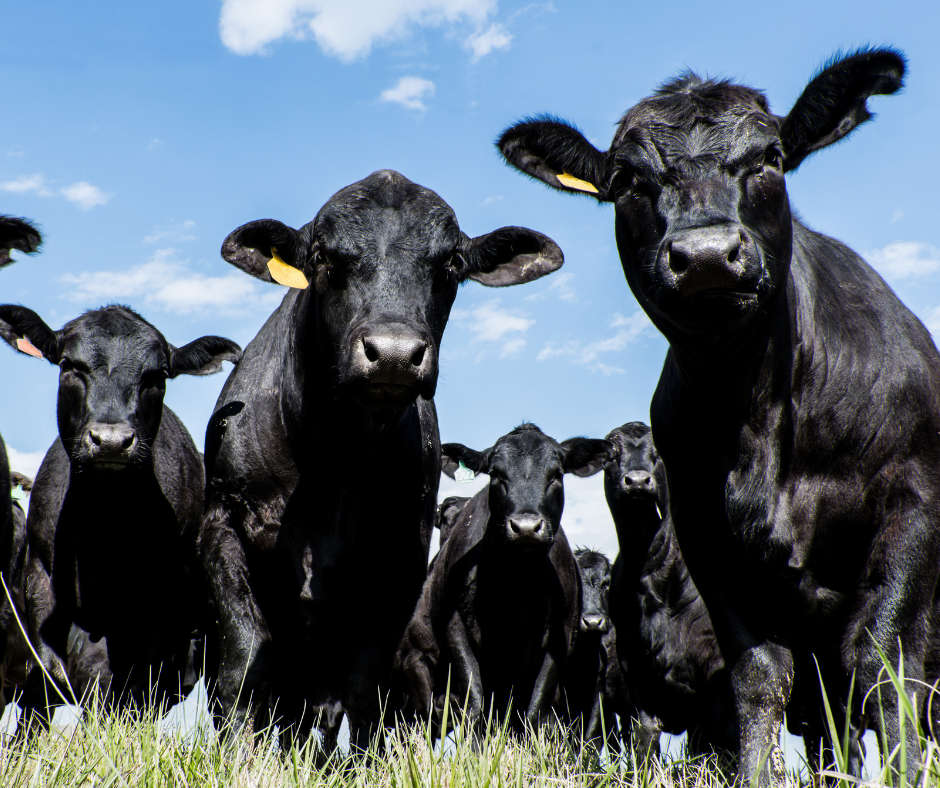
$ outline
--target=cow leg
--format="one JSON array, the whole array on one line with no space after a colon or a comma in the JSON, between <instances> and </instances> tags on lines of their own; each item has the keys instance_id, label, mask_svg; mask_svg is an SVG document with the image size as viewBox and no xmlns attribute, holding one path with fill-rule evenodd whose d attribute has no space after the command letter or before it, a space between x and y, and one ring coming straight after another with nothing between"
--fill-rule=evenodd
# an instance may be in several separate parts
<instances>
[{"instance_id":1,"label":"cow leg","mask_svg":"<svg viewBox=\"0 0 940 788\"><path fill-rule=\"evenodd\" d=\"M464 720L472 729L475 742L482 731L484 699L480 667L470 642L466 628L458 613L455 612L448 623L446 633L452 668L451 681L452 688L451 694L461 698Z\"/></svg>"},{"instance_id":2,"label":"cow leg","mask_svg":"<svg viewBox=\"0 0 940 788\"><path fill-rule=\"evenodd\" d=\"M30 653L26 683L21 700L22 711L17 728L17 737L21 738L29 734L30 729L35 726L47 727L51 720L53 709L62 703L60 692L68 699L72 700L65 664L59 655L66 653L71 618L56 607L50 577L41 561L34 557L28 561L26 581L27 616L31 642L38 656L38 660Z\"/></svg>"},{"instance_id":3,"label":"cow leg","mask_svg":"<svg viewBox=\"0 0 940 788\"><path fill-rule=\"evenodd\" d=\"M271 638L267 623L248 583L247 564L241 543L226 522L224 513L214 508L206 516L201 548L218 619L218 637L219 665L216 674L211 677L213 689L213 712L218 726L227 736L252 738L266 726L269 714L272 677Z\"/></svg>"},{"instance_id":4,"label":"cow leg","mask_svg":"<svg viewBox=\"0 0 940 788\"><path fill-rule=\"evenodd\" d=\"M638 761L645 761L651 758L658 758L660 754L660 739L663 728L663 721L656 716L640 710L638 716L638 725L633 725L635 740L635 753Z\"/></svg>"},{"instance_id":5,"label":"cow leg","mask_svg":"<svg viewBox=\"0 0 940 788\"><path fill-rule=\"evenodd\" d=\"M540 670L535 682L529 704L526 713L526 720L529 726L534 729L549 719L550 712L558 687L558 662L552 652L546 652Z\"/></svg>"},{"instance_id":6,"label":"cow leg","mask_svg":"<svg viewBox=\"0 0 940 788\"><path fill-rule=\"evenodd\" d=\"M790 650L772 642L765 642L743 650L733 662L730 674L734 692L741 740L738 776L747 782L757 775L760 787L784 784L785 766L779 743L785 708L789 699L793 676L793 662Z\"/></svg>"}]
</instances>

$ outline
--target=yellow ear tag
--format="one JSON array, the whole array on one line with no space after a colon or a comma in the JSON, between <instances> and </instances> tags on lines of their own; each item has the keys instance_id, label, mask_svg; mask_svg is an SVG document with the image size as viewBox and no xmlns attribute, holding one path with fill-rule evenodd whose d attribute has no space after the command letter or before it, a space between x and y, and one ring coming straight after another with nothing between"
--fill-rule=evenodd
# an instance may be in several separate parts
<instances>
[{"instance_id":1,"label":"yellow ear tag","mask_svg":"<svg viewBox=\"0 0 940 788\"><path fill-rule=\"evenodd\" d=\"M273 279L278 283L285 286L298 289L306 289L308 286L308 281L302 272L296 268L285 263L278 255L275 247L271 247L271 258L267 264L270 273Z\"/></svg>"},{"instance_id":2,"label":"yellow ear tag","mask_svg":"<svg viewBox=\"0 0 940 788\"><path fill-rule=\"evenodd\" d=\"M27 338L17 338L16 343L17 349L21 352L25 354L39 358L43 358L42 354Z\"/></svg>"},{"instance_id":3,"label":"yellow ear tag","mask_svg":"<svg viewBox=\"0 0 940 788\"><path fill-rule=\"evenodd\" d=\"M586 181L574 177L565 173L556 175L557 180L563 185L569 188L596 194L600 191L592 184Z\"/></svg>"}]
</instances>

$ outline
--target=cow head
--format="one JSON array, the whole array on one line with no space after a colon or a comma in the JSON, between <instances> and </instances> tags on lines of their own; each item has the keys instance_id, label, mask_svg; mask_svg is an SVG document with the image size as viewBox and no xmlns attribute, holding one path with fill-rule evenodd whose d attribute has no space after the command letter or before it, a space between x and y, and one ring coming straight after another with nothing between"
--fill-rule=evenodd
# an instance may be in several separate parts
<instances>
[{"instance_id":1,"label":"cow head","mask_svg":"<svg viewBox=\"0 0 940 788\"><path fill-rule=\"evenodd\" d=\"M336 374L335 385L371 410L401 410L419 395L431 399L437 386L439 345L459 283L471 279L493 288L532 281L559 268L564 260L560 249L548 237L524 228L506 227L473 239L461 232L452 208L436 194L392 171L380 171L337 192L321 209L314 220L298 231L272 219L250 222L231 233L222 246L222 256L230 263L265 281L312 289L316 302L316 326L319 345Z\"/></svg>"},{"instance_id":2,"label":"cow head","mask_svg":"<svg viewBox=\"0 0 940 788\"><path fill-rule=\"evenodd\" d=\"M904 59L892 50L864 50L832 62L811 81L786 117L773 115L762 92L725 81L704 80L690 73L669 82L624 114L608 152L597 151L573 126L550 118L536 118L508 128L497 143L508 163L562 191L584 193L615 205L618 249L629 286L659 329L677 346L690 345L720 353L745 324L764 314L787 273L791 256L792 222L783 173L795 169L808 155L845 137L871 116L865 103L871 95L895 93L902 85Z\"/></svg>"},{"instance_id":3,"label":"cow head","mask_svg":"<svg viewBox=\"0 0 940 788\"><path fill-rule=\"evenodd\" d=\"M581 578L581 616L580 631L585 632L593 632L606 633L610 628L609 613L609 589L611 577L611 566L607 557L601 553L593 550L579 548L574 553Z\"/></svg>"},{"instance_id":4,"label":"cow head","mask_svg":"<svg viewBox=\"0 0 940 788\"><path fill-rule=\"evenodd\" d=\"M627 507L634 511L643 511L653 515L653 520L658 523L665 512L667 504L665 470L654 444L650 427L641 422L630 422L614 430L605 437L616 446L617 454L616 462L611 462L605 470L605 493L612 509ZM650 518L642 518L645 523Z\"/></svg>"},{"instance_id":5,"label":"cow head","mask_svg":"<svg viewBox=\"0 0 940 788\"><path fill-rule=\"evenodd\" d=\"M452 477L461 462L472 471L489 475L488 501L491 532L504 544L527 548L549 548L560 525L564 503L563 476L567 473L588 477L601 470L613 457L614 447L606 440L574 438L559 444L533 424L524 424L498 440L490 449L478 452L456 443L445 444L442 448L443 470Z\"/></svg>"},{"instance_id":6,"label":"cow head","mask_svg":"<svg viewBox=\"0 0 940 788\"><path fill-rule=\"evenodd\" d=\"M158 330L126 306L110 306L83 314L55 332L34 312L21 306L4 305L0 307L0 333L15 349L44 358L60 368L57 413L60 438L75 470L97 469L111 471L149 465L154 440L161 422L166 380L182 374L203 375L221 371L223 360L236 362L241 349L227 338L204 336L179 349L169 344ZM28 340L28 350L24 350L22 339Z\"/></svg>"}]
</instances>

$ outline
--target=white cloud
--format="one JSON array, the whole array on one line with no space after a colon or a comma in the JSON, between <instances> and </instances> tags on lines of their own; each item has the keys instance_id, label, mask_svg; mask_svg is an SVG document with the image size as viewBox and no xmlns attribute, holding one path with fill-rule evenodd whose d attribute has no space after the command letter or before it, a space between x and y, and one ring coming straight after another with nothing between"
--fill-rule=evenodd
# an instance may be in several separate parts
<instances>
[{"instance_id":1,"label":"white cloud","mask_svg":"<svg viewBox=\"0 0 940 788\"><path fill-rule=\"evenodd\" d=\"M572 363L585 366L592 371L608 375L615 373L623 373L624 369L601 362L598 357L603 354L622 351L631 343L635 341L652 325L644 312L639 310L628 317L616 313L609 327L621 329L611 337L582 344L581 340L569 340L561 344L550 342L538 353L537 360L542 361L555 357L568 357Z\"/></svg>"},{"instance_id":2,"label":"white cloud","mask_svg":"<svg viewBox=\"0 0 940 788\"><path fill-rule=\"evenodd\" d=\"M482 206L486 206L499 203L503 201L504 197L500 195L495 196L490 196L484 199L484 200L481 204Z\"/></svg>"},{"instance_id":3,"label":"white cloud","mask_svg":"<svg viewBox=\"0 0 940 788\"><path fill-rule=\"evenodd\" d=\"M399 79L395 86L384 91L380 94L380 99L386 102L397 103L407 108L423 112L427 109L422 99L433 96L435 91L435 84L431 81L423 78L412 76L407 76Z\"/></svg>"},{"instance_id":4,"label":"white cloud","mask_svg":"<svg viewBox=\"0 0 940 788\"><path fill-rule=\"evenodd\" d=\"M75 203L83 210L87 211L96 206L106 204L114 195L103 191L97 187L85 181L82 181L60 189L60 193L69 201Z\"/></svg>"},{"instance_id":5,"label":"white cloud","mask_svg":"<svg viewBox=\"0 0 940 788\"><path fill-rule=\"evenodd\" d=\"M472 309L452 309L450 321L461 325L462 330L470 331L472 342L494 343L502 341L501 358L517 356L527 342L523 336L536 321L527 317L528 313L518 310L511 310L500 308L500 298L494 298Z\"/></svg>"},{"instance_id":6,"label":"white cloud","mask_svg":"<svg viewBox=\"0 0 940 788\"><path fill-rule=\"evenodd\" d=\"M542 288L539 292L531 293L524 298L527 300L539 300L547 296L554 294L562 300L570 302L577 302L577 297L575 291L570 285L575 275L567 271L555 274L547 280L547 285Z\"/></svg>"},{"instance_id":7,"label":"white cloud","mask_svg":"<svg viewBox=\"0 0 940 788\"><path fill-rule=\"evenodd\" d=\"M20 146L16 146L13 148L7 150L6 156L14 158L22 158L25 154L25 150Z\"/></svg>"},{"instance_id":8,"label":"white cloud","mask_svg":"<svg viewBox=\"0 0 940 788\"><path fill-rule=\"evenodd\" d=\"M902 279L929 276L940 270L940 249L921 242L907 241L900 241L888 245L881 249L870 251L867 256L870 263L886 278Z\"/></svg>"},{"instance_id":9,"label":"white cloud","mask_svg":"<svg viewBox=\"0 0 940 788\"><path fill-rule=\"evenodd\" d=\"M21 194L31 192L35 192L37 195L45 197L54 194L45 184L44 177L40 174L34 174L19 177L13 180L0 183L0 190Z\"/></svg>"},{"instance_id":10,"label":"white cloud","mask_svg":"<svg viewBox=\"0 0 940 788\"><path fill-rule=\"evenodd\" d=\"M192 220L185 220L181 222L171 222L166 225L156 227L151 234L148 235L143 239L145 243L154 244L160 241L167 241L179 243L195 240L198 238L191 233L196 223Z\"/></svg>"},{"instance_id":11,"label":"white cloud","mask_svg":"<svg viewBox=\"0 0 940 788\"><path fill-rule=\"evenodd\" d=\"M35 478L46 452L42 451L34 452L21 452L7 445L7 453L11 471L15 471L23 474L30 478Z\"/></svg>"},{"instance_id":12,"label":"white cloud","mask_svg":"<svg viewBox=\"0 0 940 788\"><path fill-rule=\"evenodd\" d=\"M266 45L285 37L301 40L313 38L325 53L348 62L366 56L374 45L404 38L414 27L433 27L467 21L481 28L496 7L496 0L223 0L220 18L220 36L224 45L237 54L245 55L263 53Z\"/></svg>"},{"instance_id":13,"label":"white cloud","mask_svg":"<svg viewBox=\"0 0 940 788\"><path fill-rule=\"evenodd\" d=\"M504 50L509 48L513 37L501 23L492 23L488 28L479 31L470 36L465 43L466 48L472 52L471 62L475 63L494 50L499 49Z\"/></svg>"},{"instance_id":14,"label":"white cloud","mask_svg":"<svg viewBox=\"0 0 940 788\"><path fill-rule=\"evenodd\" d=\"M899 208L894 212L890 221L892 224L903 218L904 214L903 209Z\"/></svg>"},{"instance_id":15,"label":"white cloud","mask_svg":"<svg viewBox=\"0 0 940 788\"><path fill-rule=\"evenodd\" d=\"M252 311L270 310L278 304L283 296L283 290L269 291L241 272L219 277L212 277L193 272L188 266L188 262L173 259L178 250L170 248L156 250L151 260L143 264L121 271L98 271L63 275L61 282L73 286L67 298L75 302L97 304L107 301L137 299L168 312L183 314L211 314L216 313L236 315Z\"/></svg>"}]
</instances>

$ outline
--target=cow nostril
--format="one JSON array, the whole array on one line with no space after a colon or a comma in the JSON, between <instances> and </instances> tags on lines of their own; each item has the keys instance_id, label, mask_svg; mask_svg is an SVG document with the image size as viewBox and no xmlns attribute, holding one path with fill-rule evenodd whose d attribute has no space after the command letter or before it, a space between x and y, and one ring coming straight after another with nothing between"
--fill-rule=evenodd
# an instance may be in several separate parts
<instances>
[{"instance_id":1,"label":"cow nostril","mask_svg":"<svg viewBox=\"0 0 940 788\"><path fill-rule=\"evenodd\" d=\"M736 244L730 251L727 256L728 263L733 263L737 260L740 248L740 246Z\"/></svg>"},{"instance_id":2,"label":"cow nostril","mask_svg":"<svg viewBox=\"0 0 940 788\"><path fill-rule=\"evenodd\" d=\"M128 449L133 443L135 439L135 433L131 433L124 437L121 443L121 449L124 450Z\"/></svg>"},{"instance_id":3,"label":"cow nostril","mask_svg":"<svg viewBox=\"0 0 940 788\"><path fill-rule=\"evenodd\" d=\"M372 363L376 362L379 357L379 353L376 347L371 343L364 339L363 340L364 350L367 360Z\"/></svg>"},{"instance_id":4,"label":"cow nostril","mask_svg":"<svg viewBox=\"0 0 940 788\"><path fill-rule=\"evenodd\" d=\"M419 367L423 362L427 346L425 343L421 343L417 349L411 355L410 361L413 366Z\"/></svg>"},{"instance_id":5,"label":"cow nostril","mask_svg":"<svg viewBox=\"0 0 940 788\"><path fill-rule=\"evenodd\" d=\"M675 274L682 274L687 270L690 264L690 257L682 250L677 248L670 242L668 253L669 261L669 266Z\"/></svg>"},{"instance_id":6,"label":"cow nostril","mask_svg":"<svg viewBox=\"0 0 940 788\"><path fill-rule=\"evenodd\" d=\"M510 519L509 523L511 529L516 535L521 533L518 525L516 521Z\"/></svg>"},{"instance_id":7,"label":"cow nostril","mask_svg":"<svg viewBox=\"0 0 940 788\"><path fill-rule=\"evenodd\" d=\"M102 442L101 436L97 433L93 431L89 431L89 436L91 441L95 446L100 447Z\"/></svg>"}]
</instances>

